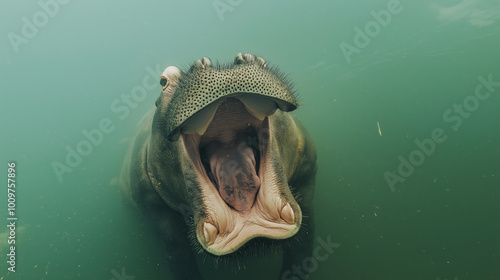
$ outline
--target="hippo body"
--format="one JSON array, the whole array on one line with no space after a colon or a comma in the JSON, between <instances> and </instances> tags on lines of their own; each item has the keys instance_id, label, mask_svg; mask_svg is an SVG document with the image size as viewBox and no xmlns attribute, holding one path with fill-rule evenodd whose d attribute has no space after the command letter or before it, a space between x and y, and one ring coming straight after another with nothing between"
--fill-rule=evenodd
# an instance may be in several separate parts
<instances>
[{"instance_id":1,"label":"hippo body","mask_svg":"<svg viewBox=\"0 0 500 280\"><path fill-rule=\"evenodd\" d=\"M302 125L289 112L297 108L297 103L289 82L274 69L269 69L262 58L247 54L238 54L232 65L213 67L207 57L196 61L189 70L182 72L175 66L167 67L159 80L163 90L155 106L141 121L123 165L121 184L128 201L145 211L156 226L166 249L168 266L173 279L204 279L197 264L197 259L212 260L214 264L223 263L229 266L247 256L257 258L267 250L283 253L280 279L295 279L293 267L302 265L304 259L311 257L314 232L313 213L313 196L317 163L314 143Z\"/></svg>"}]
</instances>

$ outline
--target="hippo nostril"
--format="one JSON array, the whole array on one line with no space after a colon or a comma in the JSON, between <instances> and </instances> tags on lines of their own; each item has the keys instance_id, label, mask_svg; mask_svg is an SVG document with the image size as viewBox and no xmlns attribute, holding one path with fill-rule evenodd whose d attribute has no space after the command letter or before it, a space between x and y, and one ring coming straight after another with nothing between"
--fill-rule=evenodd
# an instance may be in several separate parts
<instances>
[{"instance_id":1,"label":"hippo nostril","mask_svg":"<svg viewBox=\"0 0 500 280\"><path fill-rule=\"evenodd\" d=\"M294 224L295 222L295 216L293 210L288 202L282 209L281 212L281 218L286 222L289 224Z\"/></svg>"},{"instance_id":2,"label":"hippo nostril","mask_svg":"<svg viewBox=\"0 0 500 280\"><path fill-rule=\"evenodd\" d=\"M242 53L238 53L234 60L234 64L241 64L245 63L245 60Z\"/></svg>"},{"instance_id":3,"label":"hippo nostril","mask_svg":"<svg viewBox=\"0 0 500 280\"><path fill-rule=\"evenodd\" d=\"M210 59L206 57L203 57L203 58L196 61L193 65L193 67L200 69L206 69L210 68L212 64Z\"/></svg>"},{"instance_id":4,"label":"hippo nostril","mask_svg":"<svg viewBox=\"0 0 500 280\"><path fill-rule=\"evenodd\" d=\"M260 65L264 68L266 67L266 63L265 60L260 57L257 57L251 54L246 54L238 53L234 60L234 64L236 65L243 64L247 63L248 64L256 63Z\"/></svg>"},{"instance_id":5,"label":"hippo nostril","mask_svg":"<svg viewBox=\"0 0 500 280\"><path fill-rule=\"evenodd\" d=\"M215 240L216 236L218 232L217 228L212 224L207 222L205 222L204 225L204 233L205 243L209 246L213 244Z\"/></svg>"},{"instance_id":6,"label":"hippo nostril","mask_svg":"<svg viewBox=\"0 0 500 280\"><path fill-rule=\"evenodd\" d=\"M205 69L211 67L211 60L209 58L205 57L202 58L202 63L204 67L203 68Z\"/></svg>"}]
</instances>

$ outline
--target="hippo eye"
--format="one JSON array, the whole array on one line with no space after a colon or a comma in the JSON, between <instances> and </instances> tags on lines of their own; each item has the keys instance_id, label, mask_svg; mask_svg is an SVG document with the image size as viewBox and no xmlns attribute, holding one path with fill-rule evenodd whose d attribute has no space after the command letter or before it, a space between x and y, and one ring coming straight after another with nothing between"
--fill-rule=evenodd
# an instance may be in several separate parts
<instances>
[{"instance_id":1,"label":"hippo eye","mask_svg":"<svg viewBox=\"0 0 500 280\"><path fill-rule=\"evenodd\" d=\"M161 77L160 79L160 83L163 89L166 87L168 81L167 80L165 77Z\"/></svg>"}]
</instances>

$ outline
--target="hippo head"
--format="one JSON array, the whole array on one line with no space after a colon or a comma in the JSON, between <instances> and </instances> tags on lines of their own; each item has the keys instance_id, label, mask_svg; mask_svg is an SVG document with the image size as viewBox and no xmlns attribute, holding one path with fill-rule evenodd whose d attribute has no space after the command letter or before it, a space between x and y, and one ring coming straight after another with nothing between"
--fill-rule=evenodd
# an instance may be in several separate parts
<instances>
[{"instance_id":1,"label":"hippo head","mask_svg":"<svg viewBox=\"0 0 500 280\"><path fill-rule=\"evenodd\" d=\"M155 139L156 146L147 155L163 162L179 162L177 169L164 164L151 168L149 174L158 193L171 208L179 210L179 204L189 205L193 212L192 229L198 243L209 253L220 256L234 252L252 238L263 237L274 239L286 239L296 234L302 224L302 212L290 189L289 181L295 168L290 149L286 149L287 131L295 129L295 123L282 120L286 113L297 108L296 97L289 82L274 69L268 68L262 58L247 54L238 54L231 65L213 66L208 57L198 60L185 72L174 66L167 67L160 78L162 92L157 101L151 137ZM292 150L297 151L296 145Z\"/></svg>"}]
</instances>

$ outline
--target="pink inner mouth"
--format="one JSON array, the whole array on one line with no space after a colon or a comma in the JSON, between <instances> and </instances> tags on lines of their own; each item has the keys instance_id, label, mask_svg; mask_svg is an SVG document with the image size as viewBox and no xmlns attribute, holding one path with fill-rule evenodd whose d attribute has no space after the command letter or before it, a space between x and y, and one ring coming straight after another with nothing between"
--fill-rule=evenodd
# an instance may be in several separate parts
<instances>
[{"instance_id":1,"label":"pink inner mouth","mask_svg":"<svg viewBox=\"0 0 500 280\"><path fill-rule=\"evenodd\" d=\"M249 146L248 139L251 137L247 134L239 134L236 140L226 144L218 142L213 142L204 147L208 159L209 167L209 176L225 202L234 209L242 212L250 210L254 203L260 186L260 179L257 173L258 167L258 153Z\"/></svg>"}]
</instances>

